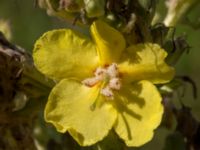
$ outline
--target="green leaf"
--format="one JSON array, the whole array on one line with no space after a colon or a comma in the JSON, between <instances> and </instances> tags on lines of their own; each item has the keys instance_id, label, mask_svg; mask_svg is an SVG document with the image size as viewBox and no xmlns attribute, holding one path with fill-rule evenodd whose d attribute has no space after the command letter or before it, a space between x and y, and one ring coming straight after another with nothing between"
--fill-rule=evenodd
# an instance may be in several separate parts
<instances>
[{"instance_id":1,"label":"green leaf","mask_svg":"<svg viewBox=\"0 0 200 150\"><path fill-rule=\"evenodd\" d=\"M180 134L180 133L176 132L170 135L166 138L165 146L164 146L163 150L185 150L185 145L183 136Z\"/></svg>"},{"instance_id":2,"label":"green leaf","mask_svg":"<svg viewBox=\"0 0 200 150\"><path fill-rule=\"evenodd\" d=\"M114 131L111 131L109 135L102 141L97 144L96 145L94 149L95 150L125 150L125 146L126 147L124 143L123 144L123 140L122 142L115 133Z\"/></svg>"}]
</instances>

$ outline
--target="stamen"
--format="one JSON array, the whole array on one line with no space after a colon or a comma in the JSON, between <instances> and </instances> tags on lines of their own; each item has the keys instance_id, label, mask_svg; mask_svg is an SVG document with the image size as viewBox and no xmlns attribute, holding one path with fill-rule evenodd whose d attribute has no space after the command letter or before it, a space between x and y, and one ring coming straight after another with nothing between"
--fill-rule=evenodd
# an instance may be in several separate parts
<instances>
[{"instance_id":1,"label":"stamen","mask_svg":"<svg viewBox=\"0 0 200 150\"><path fill-rule=\"evenodd\" d=\"M117 65L116 63L112 63L107 69L106 71L108 71L106 73L108 74L110 78L113 78L118 76L119 75Z\"/></svg>"},{"instance_id":2,"label":"stamen","mask_svg":"<svg viewBox=\"0 0 200 150\"><path fill-rule=\"evenodd\" d=\"M109 82L109 87L112 89L116 90L120 90L121 86L120 79L118 78L112 78Z\"/></svg>"},{"instance_id":3,"label":"stamen","mask_svg":"<svg viewBox=\"0 0 200 150\"><path fill-rule=\"evenodd\" d=\"M113 99L113 95L114 96L112 91L109 86L104 87L106 88L101 89L101 94L105 96L111 98L109 99Z\"/></svg>"},{"instance_id":4,"label":"stamen","mask_svg":"<svg viewBox=\"0 0 200 150\"><path fill-rule=\"evenodd\" d=\"M88 78L82 81L82 85L83 84L87 86L91 87L98 83L99 79L95 77L91 77L93 78Z\"/></svg>"},{"instance_id":5,"label":"stamen","mask_svg":"<svg viewBox=\"0 0 200 150\"><path fill-rule=\"evenodd\" d=\"M98 67L95 72L95 78L96 76L99 80L100 81L104 79L106 71L104 68Z\"/></svg>"},{"instance_id":6,"label":"stamen","mask_svg":"<svg viewBox=\"0 0 200 150\"><path fill-rule=\"evenodd\" d=\"M101 94L110 99L114 99L114 95L113 90L120 90L121 86L121 84L119 74L118 68L116 63L112 63L111 65L104 67L106 68L99 67L95 70L94 75L94 77L88 78L82 81L83 84L87 86L92 87L98 83L98 82L102 82L100 90L100 94ZM91 109L94 109L96 106L96 100L93 105L92 104Z\"/></svg>"}]
</instances>

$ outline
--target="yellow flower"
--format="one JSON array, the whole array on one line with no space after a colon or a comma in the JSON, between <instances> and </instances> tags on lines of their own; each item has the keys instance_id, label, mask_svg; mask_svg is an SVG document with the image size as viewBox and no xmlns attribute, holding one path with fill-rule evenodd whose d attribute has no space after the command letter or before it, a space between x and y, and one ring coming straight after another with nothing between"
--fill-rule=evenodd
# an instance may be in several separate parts
<instances>
[{"instance_id":1,"label":"yellow flower","mask_svg":"<svg viewBox=\"0 0 200 150\"><path fill-rule=\"evenodd\" d=\"M161 103L161 96L153 83L165 83L172 79L174 75L174 69L168 66L164 61L167 53L156 44L148 43L132 45L127 48L123 36L118 31L101 21L95 21L91 26L91 30L92 40L74 31L67 29L54 30L46 33L36 42L33 55L35 64L40 71L58 82L51 92L48 99L45 110L45 120L53 124L59 132L65 133L67 130L71 135L80 145L84 146L91 145L103 139L113 127L121 139L123 139L128 146L139 146L146 143L152 139L154 129L160 124L163 112L163 107Z\"/></svg>"}]
</instances>

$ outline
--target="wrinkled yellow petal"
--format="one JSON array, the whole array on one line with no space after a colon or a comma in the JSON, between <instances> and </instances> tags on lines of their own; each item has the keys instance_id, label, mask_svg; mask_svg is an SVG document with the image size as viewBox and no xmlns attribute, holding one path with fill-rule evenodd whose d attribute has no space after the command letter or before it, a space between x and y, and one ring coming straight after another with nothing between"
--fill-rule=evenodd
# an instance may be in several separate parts
<instances>
[{"instance_id":1,"label":"wrinkled yellow petal","mask_svg":"<svg viewBox=\"0 0 200 150\"><path fill-rule=\"evenodd\" d=\"M159 45L150 43L145 43L147 44L140 44L134 45L128 48L127 47L126 53L122 59L122 63L118 65L119 69L122 74L123 78L124 79L129 82L133 81L148 80L154 83L164 83L170 81L174 76L174 69L166 64L164 60L166 58L167 54Z\"/></svg>"},{"instance_id":2,"label":"wrinkled yellow petal","mask_svg":"<svg viewBox=\"0 0 200 150\"><path fill-rule=\"evenodd\" d=\"M118 62L119 59L123 50L125 49L125 40L121 33L107 24L99 20L97 21L95 21L91 26L91 33L94 40L97 45L98 54L100 58L100 61L102 65L109 64L114 62Z\"/></svg>"},{"instance_id":3,"label":"wrinkled yellow petal","mask_svg":"<svg viewBox=\"0 0 200 150\"><path fill-rule=\"evenodd\" d=\"M151 82L143 80L137 83L125 87L120 91L120 95L118 97L118 109L119 113L115 128L116 133L123 139L128 146L140 146L151 140L153 136L153 130L160 124L162 117L163 111L163 107L161 103L161 97L159 93L156 88Z\"/></svg>"},{"instance_id":4,"label":"wrinkled yellow petal","mask_svg":"<svg viewBox=\"0 0 200 150\"><path fill-rule=\"evenodd\" d=\"M59 83L55 86L50 94L45 110L45 120L51 123L55 126L58 131L63 133L69 131L73 137L79 144L84 146L93 144L103 139L107 135L109 131L112 127L116 119L117 114L115 110L109 101L104 100L103 96L99 95L99 90L100 90L98 85L94 87L90 88L82 84L75 80L69 79L64 79ZM96 106L93 110L92 107L96 100Z\"/></svg>"},{"instance_id":5,"label":"wrinkled yellow petal","mask_svg":"<svg viewBox=\"0 0 200 150\"><path fill-rule=\"evenodd\" d=\"M39 38L35 44L34 50L33 53L34 62L38 70L40 71L49 77L58 80L69 77L73 77L82 79L86 77L92 76L92 73L95 69L98 63L98 59L94 44L89 41L86 37L74 31L65 29L59 29L61 30L56 30L50 31L44 34L43 36Z\"/></svg>"}]
</instances>

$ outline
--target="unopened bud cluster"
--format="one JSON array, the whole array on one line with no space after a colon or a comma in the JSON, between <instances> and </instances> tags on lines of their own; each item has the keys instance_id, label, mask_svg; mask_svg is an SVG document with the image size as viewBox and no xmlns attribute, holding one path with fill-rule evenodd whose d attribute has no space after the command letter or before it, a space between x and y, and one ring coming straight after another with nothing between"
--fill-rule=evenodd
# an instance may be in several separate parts
<instances>
[{"instance_id":1,"label":"unopened bud cluster","mask_svg":"<svg viewBox=\"0 0 200 150\"><path fill-rule=\"evenodd\" d=\"M105 0L60 0L56 1L48 0L39 0L38 5L40 6L38 7L44 8L46 9L48 14L51 15L59 16L60 17L69 17L66 19L70 19L70 17L74 17L73 18L79 14L81 14L79 15L85 14L85 17L90 18L100 17L104 15L105 11Z\"/></svg>"}]
</instances>

